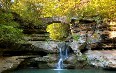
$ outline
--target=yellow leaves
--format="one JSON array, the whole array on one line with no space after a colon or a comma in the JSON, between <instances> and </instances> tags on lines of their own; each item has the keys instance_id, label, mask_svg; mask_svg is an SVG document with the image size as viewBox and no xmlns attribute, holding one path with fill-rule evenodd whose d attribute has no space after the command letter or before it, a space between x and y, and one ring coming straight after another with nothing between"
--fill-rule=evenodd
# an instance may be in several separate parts
<instances>
[{"instance_id":1,"label":"yellow leaves","mask_svg":"<svg viewBox=\"0 0 116 73\"><path fill-rule=\"evenodd\" d=\"M54 23L49 25L48 24L46 31L50 33L50 38L54 40L62 40L68 36L68 30L66 29L68 29L67 25L58 23Z\"/></svg>"},{"instance_id":2,"label":"yellow leaves","mask_svg":"<svg viewBox=\"0 0 116 73\"><path fill-rule=\"evenodd\" d=\"M68 14L70 9L73 8L76 2L80 0L47 0L40 3L43 3L43 12L42 10L43 14L42 16L46 17L59 16L67 16L67 14Z\"/></svg>"},{"instance_id":3,"label":"yellow leaves","mask_svg":"<svg viewBox=\"0 0 116 73\"><path fill-rule=\"evenodd\" d=\"M11 8L12 10L17 11L18 14L19 12L19 15L21 11L26 10L26 6L25 5L23 0L23 2L19 1L19 2L13 4Z\"/></svg>"},{"instance_id":4,"label":"yellow leaves","mask_svg":"<svg viewBox=\"0 0 116 73\"><path fill-rule=\"evenodd\" d=\"M11 7L12 11L17 13L18 14L23 18L28 21L30 21L34 23L35 24L39 24L38 16L39 18L42 13L42 4L39 3L40 0L18 0L14 3L13 3Z\"/></svg>"},{"instance_id":5,"label":"yellow leaves","mask_svg":"<svg viewBox=\"0 0 116 73\"><path fill-rule=\"evenodd\" d=\"M116 17L114 14L116 13L116 0L91 0L86 6L82 6L82 7L79 11L78 9L78 14L82 14L82 16L93 16L98 15L103 18L112 18Z\"/></svg>"},{"instance_id":6,"label":"yellow leaves","mask_svg":"<svg viewBox=\"0 0 116 73\"><path fill-rule=\"evenodd\" d=\"M45 17L60 16L67 16L69 14L69 10L70 12L72 8L74 12L75 3L76 4L77 2L78 4L80 0L19 0L17 1L12 5L12 9L16 11L20 14L23 15L21 12L22 11L28 10L29 6L28 4L30 4L28 3L35 5L36 10L38 10L38 13L41 13L41 17ZM36 7L39 5L41 7ZM29 7L31 8L32 5Z\"/></svg>"}]
</instances>

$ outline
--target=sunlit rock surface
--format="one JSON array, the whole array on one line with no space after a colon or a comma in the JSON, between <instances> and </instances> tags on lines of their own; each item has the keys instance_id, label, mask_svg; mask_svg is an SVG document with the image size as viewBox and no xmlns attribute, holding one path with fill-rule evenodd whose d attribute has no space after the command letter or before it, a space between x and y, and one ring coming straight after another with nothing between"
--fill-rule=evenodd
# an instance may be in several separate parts
<instances>
[{"instance_id":1,"label":"sunlit rock surface","mask_svg":"<svg viewBox=\"0 0 116 73\"><path fill-rule=\"evenodd\" d=\"M100 67L106 69L115 69L116 71L116 50L107 50L99 51L95 50L97 51L89 51L86 53L88 60L90 64L96 67Z\"/></svg>"},{"instance_id":2,"label":"sunlit rock surface","mask_svg":"<svg viewBox=\"0 0 116 73\"><path fill-rule=\"evenodd\" d=\"M49 41L29 41L29 43L31 43L34 47L35 45L35 50L39 50L38 51L40 50L48 52L58 52L58 51L57 47L59 42Z\"/></svg>"}]
</instances>

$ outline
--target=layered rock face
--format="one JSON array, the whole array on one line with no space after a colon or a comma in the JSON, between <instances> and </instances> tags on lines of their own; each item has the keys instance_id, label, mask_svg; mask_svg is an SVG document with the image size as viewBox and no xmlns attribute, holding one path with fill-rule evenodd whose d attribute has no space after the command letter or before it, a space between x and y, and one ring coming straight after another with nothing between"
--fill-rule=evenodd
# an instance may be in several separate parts
<instances>
[{"instance_id":1,"label":"layered rock face","mask_svg":"<svg viewBox=\"0 0 116 73\"><path fill-rule=\"evenodd\" d=\"M78 42L76 43L84 43L86 42L88 50L89 49L98 49L96 50L103 49L114 49L116 48L116 44L114 43L116 43L115 39L116 41L115 30L115 26L116 22L104 23L100 22L102 23L97 24L94 20L90 19L85 19L87 20L80 20L79 23L73 23L73 25L71 25L72 36L73 35L79 36Z\"/></svg>"},{"instance_id":2,"label":"layered rock face","mask_svg":"<svg viewBox=\"0 0 116 73\"><path fill-rule=\"evenodd\" d=\"M114 69L116 68L115 57L115 52L111 51L110 52L104 51L94 51L96 48L96 50L109 49L115 49L116 47L116 43L115 45L116 40L116 36L113 34L111 33L115 33L115 25L111 25L113 23L105 24L107 23L95 24L97 23L93 20L89 20L80 20L80 22L76 24L71 25L71 29L73 40L72 42L67 42L70 47L73 51L69 56L69 58L68 59L64 61L66 68L72 68L70 69L79 68L84 68L88 65L87 60L88 59L90 65L97 66L95 67L110 68ZM33 32L35 33L29 33L30 36L26 37L25 38L25 39L27 42L18 46L13 49L6 50L2 50L4 51L2 55L7 56L19 56L16 58L13 58L14 59L16 59L11 61L12 66L8 64L7 65L11 66L4 69L2 68L7 64L2 65L1 69L5 70L13 67L15 63L15 69L16 67L20 68L25 67L23 68L29 67L44 68L56 68L56 65L58 61L58 56L59 52L58 48L58 44L62 42L56 42L51 40L47 41L45 40L49 39L48 34L45 30L45 28L42 30L38 32L37 30L42 29L38 27L34 27L36 31ZM84 53L88 50L93 50L87 52L85 57L82 57L82 54L86 54ZM25 29L24 33L28 34L29 31ZM17 64L15 61L19 60ZM8 57L10 58L12 59L12 58L13 57ZM111 26L111 28L109 27ZM98 55L99 54L101 55ZM24 56L21 56L22 55Z\"/></svg>"},{"instance_id":3,"label":"layered rock face","mask_svg":"<svg viewBox=\"0 0 116 73\"><path fill-rule=\"evenodd\" d=\"M115 32L116 34L115 30L116 32L115 28L116 22L114 21L109 22L105 23L102 22L98 24L93 20L91 19L86 19L82 20L78 20L80 21L78 23L74 22L71 26L72 35L78 36L80 37L76 40L74 39L71 46L74 51L76 51L77 56L78 56L81 54L77 52L79 52L83 53L84 55L87 48L88 50L86 55L90 65L97 67L101 67L107 69L116 69L116 61L115 59L116 55L115 57L116 43L115 45L116 41L116 37ZM94 51L94 50L98 50L99 51Z\"/></svg>"}]
</instances>

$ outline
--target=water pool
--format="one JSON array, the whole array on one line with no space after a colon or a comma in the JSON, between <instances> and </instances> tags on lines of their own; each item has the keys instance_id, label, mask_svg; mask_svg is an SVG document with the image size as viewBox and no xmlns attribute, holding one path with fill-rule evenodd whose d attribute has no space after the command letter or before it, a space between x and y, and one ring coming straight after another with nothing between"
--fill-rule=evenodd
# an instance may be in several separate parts
<instances>
[{"instance_id":1,"label":"water pool","mask_svg":"<svg viewBox=\"0 0 116 73\"><path fill-rule=\"evenodd\" d=\"M110 71L99 69L101 70L97 69L59 69L61 70L57 69L24 69L20 70L17 70L9 73L116 73L116 71Z\"/></svg>"}]
</instances>

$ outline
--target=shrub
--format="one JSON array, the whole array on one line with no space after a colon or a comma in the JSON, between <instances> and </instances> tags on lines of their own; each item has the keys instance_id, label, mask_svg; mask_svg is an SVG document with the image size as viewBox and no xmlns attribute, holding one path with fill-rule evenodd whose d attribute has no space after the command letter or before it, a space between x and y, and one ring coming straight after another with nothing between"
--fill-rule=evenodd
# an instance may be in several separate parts
<instances>
[{"instance_id":1,"label":"shrub","mask_svg":"<svg viewBox=\"0 0 116 73\"><path fill-rule=\"evenodd\" d=\"M55 23L48 25L46 30L48 30L46 31L50 33L50 38L54 40L66 40L64 39L68 36L69 32L69 25L58 23Z\"/></svg>"},{"instance_id":2,"label":"shrub","mask_svg":"<svg viewBox=\"0 0 116 73\"><path fill-rule=\"evenodd\" d=\"M107 18L112 19L116 17L116 0L90 0L89 4L88 2L87 5L83 5L78 11L77 9L78 16L86 17L97 16L101 17L102 18Z\"/></svg>"},{"instance_id":3,"label":"shrub","mask_svg":"<svg viewBox=\"0 0 116 73\"><path fill-rule=\"evenodd\" d=\"M22 36L22 30L21 30L17 28L15 28L11 26L1 25L0 28L0 41L2 42L3 41L16 42L21 40Z\"/></svg>"},{"instance_id":4,"label":"shrub","mask_svg":"<svg viewBox=\"0 0 116 73\"><path fill-rule=\"evenodd\" d=\"M8 43L13 42L17 42L21 40L23 36L22 37L23 34L21 29L19 29L19 24L12 19L14 19L12 13L7 11L8 12L1 10L0 11L0 43L6 42L10 42Z\"/></svg>"}]
</instances>

